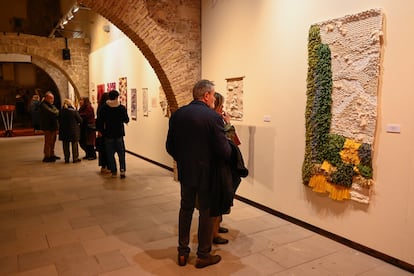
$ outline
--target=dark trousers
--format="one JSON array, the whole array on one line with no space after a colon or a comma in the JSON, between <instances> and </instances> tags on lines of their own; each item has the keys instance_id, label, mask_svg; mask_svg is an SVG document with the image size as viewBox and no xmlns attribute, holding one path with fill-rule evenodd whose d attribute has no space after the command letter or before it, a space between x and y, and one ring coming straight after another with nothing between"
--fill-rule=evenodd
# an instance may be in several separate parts
<instances>
[{"instance_id":1,"label":"dark trousers","mask_svg":"<svg viewBox=\"0 0 414 276\"><path fill-rule=\"evenodd\" d=\"M65 161L69 161L70 157L70 143L72 147L72 153L73 161L79 159L78 145L78 141L72 141L74 142L66 141L62 141L63 147L64 157Z\"/></svg>"},{"instance_id":2,"label":"dark trousers","mask_svg":"<svg viewBox=\"0 0 414 276\"><path fill-rule=\"evenodd\" d=\"M125 172L126 171L126 167L125 148L123 137L117 138L110 138L106 137L104 140L106 155L107 153L107 161L108 166L112 173L116 173L117 172L117 168L115 156L116 152L118 156L120 170L121 172Z\"/></svg>"},{"instance_id":3,"label":"dark trousers","mask_svg":"<svg viewBox=\"0 0 414 276\"><path fill-rule=\"evenodd\" d=\"M207 258L210 254L212 243L212 235L215 217L210 217L210 209L202 202L208 202L208 198L204 195L209 194L192 187L186 187L181 183L181 201L179 215L179 224L178 251L180 255L188 255L190 251L190 246L189 248L191 223L197 196L199 201L199 211L198 234L198 243L197 256L200 258Z\"/></svg>"},{"instance_id":4,"label":"dark trousers","mask_svg":"<svg viewBox=\"0 0 414 276\"><path fill-rule=\"evenodd\" d=\"M102 167L103 168L109 168L107 158L105 147L105 141L104 143L105 138L102 136L96 138L96 149L98 152L98 165Z\"/></svg>"},{"instance_id":5,"label":"dark trousers","mask_svg":"<svg viewBox=\"0 0 414 276\"><path fill-rule=\"evenodd\" d=\"M44 156L45 158L49 158L55 156L54 150L57 134L57 132L55 131L45 130L44 133Z\"/></svg>"},{"instance_id":6,"label":"dark trousers","mask_svg":"<svg viewBox=\"0 0 414 276\"><path fill-rule=\"evenodd\" d=\"M83 142L80 142L79 144L83 151L84 149L85 153L85 157L88 158L96 158L96 154L95 147L94 145L88 145Z\"/></svg>"}]
</instances>

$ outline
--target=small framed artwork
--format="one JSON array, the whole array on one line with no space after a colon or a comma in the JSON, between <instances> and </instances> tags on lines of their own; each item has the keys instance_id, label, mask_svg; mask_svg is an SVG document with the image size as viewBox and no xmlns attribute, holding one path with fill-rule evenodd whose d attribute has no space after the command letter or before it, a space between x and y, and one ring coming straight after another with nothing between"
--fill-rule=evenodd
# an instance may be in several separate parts
<instances>
[{"instance_id":1,"label":"small framed artwork","mask_svg":"<svg viewBox=\"0 0 414 276\"><path fill-rule=\"evenodd\" d=\"M132 88L131 91L131 119L133 120L137 120L137 93L136 88Z\"/></svg>"},{"instance_id":2,"label":"small framed artwork","mask_svg":"<svg viewBox=\"0 0 414 276\"><path fill-rule=\"evenodd\" d=\"M146 117L148 117L148 88L142 88L142 93L143 97L142 95L143 103L143 115Z\"/></svg>"}]
</instances>

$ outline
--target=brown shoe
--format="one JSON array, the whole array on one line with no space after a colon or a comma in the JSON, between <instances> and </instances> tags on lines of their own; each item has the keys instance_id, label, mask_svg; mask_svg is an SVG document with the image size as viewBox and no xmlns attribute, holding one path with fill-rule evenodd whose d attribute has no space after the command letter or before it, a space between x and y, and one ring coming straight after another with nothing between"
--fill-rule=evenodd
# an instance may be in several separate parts
<instances>
[{"instance_id":1,"label":"brown shoe","mask_svg":"<svg viewBox=\"0 0 414 276\"><path fill-rule=\"evenodd\" d=\"M181 266L185 266L187 264L188 256L189 255L182 255L178 254L178 265Z\"/></svg>"},{"instance_id":2,"label":"brown shoe","mask_svg":"<svg viewBox=\"0 0 414 276\"><path fill-rule=\"evenodd\" d=\"M197 258L195 266L197 268L203 268L207 266L216 264L221 261L221 256L219 255L210 255L209 257L205 258Z\"/></svg>"}]
</instances>

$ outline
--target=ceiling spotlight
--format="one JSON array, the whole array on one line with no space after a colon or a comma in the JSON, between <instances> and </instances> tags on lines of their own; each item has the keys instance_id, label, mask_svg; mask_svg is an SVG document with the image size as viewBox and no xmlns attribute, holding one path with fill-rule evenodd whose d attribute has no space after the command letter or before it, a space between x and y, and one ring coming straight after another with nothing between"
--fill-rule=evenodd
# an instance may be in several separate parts
<instances>
[{"instance_id":1,"label":"ceiling spotlight","mask_svg":"<svg viewBox=\"0 0 414 276\"><path fill-rule=\"evenodd\" d=\"M78 4L76 3L75 3L72 10L74 14L75 13L78 12L80 8Z\"/></svg>"},{"instance_id":2,"label":"ceiling spotlight","mask_svg":"<svg viewBox=\"0 0 414 276\"><path fill-rule=\"evenodd\" d=\"M69 22L68 21L67 19L63 19L62 24L65 25Z\"/></svg>"},{"instance_id":3,"label":"ceiling spotlight","mask_svg":"<svg viewBox=\"0 0 414 276\"><path fill-rule=\"evenodd\" d=\"M67 20L71 20L74 16L72 12L70 10L67 15Z\"/></svg>"}]
</instances>

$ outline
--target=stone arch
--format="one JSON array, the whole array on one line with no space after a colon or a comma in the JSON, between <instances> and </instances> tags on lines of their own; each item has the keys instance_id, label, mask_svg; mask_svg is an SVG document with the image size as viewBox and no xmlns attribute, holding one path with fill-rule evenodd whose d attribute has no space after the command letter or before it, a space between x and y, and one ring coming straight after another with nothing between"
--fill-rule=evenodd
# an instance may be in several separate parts
<instances>
[{"instance_id":1,"label":"stone arch","mask_svg":"<svg viewBox=\"0 0 414 276\"><path fill-rule=\"evenodd\" d=\"M58 88L61 100L67 97L68 95L62 93L62 91L68 91L68 79L66 75L62 72L55 66L46 60L43 59L38 57L32 57L32 63L39 67L40 68L48 74L55 83ZM78 99L81 97L78 92L75 92L76 98Z\"/></svg>"},{"instance_id":2,"label":"stone arch","mask_svg":"<svg viewBox=\"0 0 414 276\"><path fill-rule=\"evenodd\" d=\"M194 84L201 76L201 32L200 28L201 8L200 1L188 0L173 0L169 1L145 0L130 1L126 0L113 1L101 0L82 0L81 3L95 12L100 14L116 26L137 45L152 67L158 77L172 111L189 102L192 98L191 90Z\"/></svg>"},{"instance_id":3,"label":"stone arch","mask_svg":"<svg viewBox=\"0 0 414 276\"><path fill-rule=\"evenodd\" d=\"M63 60L62 55L62 49L66 47L66 43L64 38L47 38L24 34L6 33L0 34L0 53L4 53L23 54L32 56L32 63L38 66L48 73L55 82L58 88L64 88L63 81L69 81L73 87L77 96L89 96L89 58L90 46L88 41L84 39L68 39L68 44L73 47L70 47L71 53L71 60Z\"/></svg>"}]
</instances>

